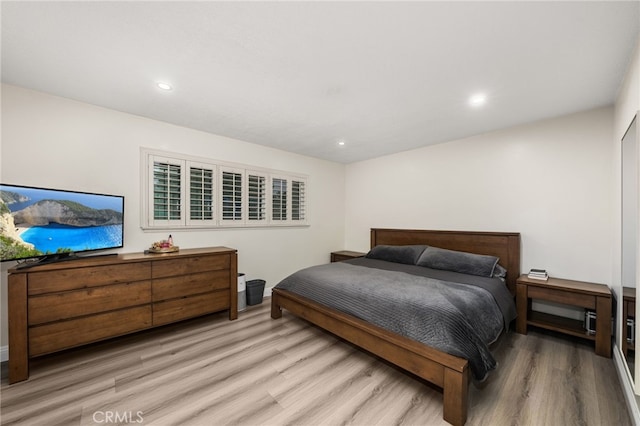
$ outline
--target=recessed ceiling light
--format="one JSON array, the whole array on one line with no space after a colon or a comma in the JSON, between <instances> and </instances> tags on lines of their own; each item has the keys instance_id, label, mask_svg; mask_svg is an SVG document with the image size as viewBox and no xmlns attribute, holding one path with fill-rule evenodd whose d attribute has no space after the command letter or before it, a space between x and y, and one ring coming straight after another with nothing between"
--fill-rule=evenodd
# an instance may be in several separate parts
<instances>
[{"instance_id":1,"label":"recessed ceiling light","mask_svg":"<svg viewBox=\"0 0 640 426\"><path fill-rule=\"evenodd\" d=\"M343 140L338 140L337 143L337 145L341 146L345 146L346 142Z\"/></svg>"},{"instance_id":2,"label":"recessed ceiling light","mask_svg":"<svg viewBox=\"0 0 640 426\"><path fill-rule=\"evenodd\" d=\"M172 90L172 86L170 84L163 82L158 82L157 85L157 87L163 90L168 91Z\"/></svg>"},{"instance_id":3,"label":"recessed ceiling light","mask_svg":"<svg viewBox=\"0 0 640 426\"><path fill-rule=\"evenodd\" d=\"M479 107L485 104L487 100L487 96L481 92L470 97L468 101L469 105L473 107Z\"/></svg>"}]
</instances>

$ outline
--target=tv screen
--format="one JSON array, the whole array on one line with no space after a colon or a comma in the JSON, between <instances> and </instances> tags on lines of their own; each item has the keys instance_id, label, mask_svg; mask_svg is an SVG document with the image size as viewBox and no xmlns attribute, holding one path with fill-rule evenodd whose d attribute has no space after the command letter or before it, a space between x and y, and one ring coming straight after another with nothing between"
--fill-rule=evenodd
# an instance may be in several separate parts
<instances>
[{"instance_id":1,"label":"tv screen","mask_svg":"<svg viewBox=\"0 0 640 426\"><path fill-rule=\"evenodd\" d=\"M3 184L0 184L0 260L5 261L41 257L63 257L72 253L118 248L123 247L123 229L124 197L120 196Z\"/></svg>"}]
</instances>

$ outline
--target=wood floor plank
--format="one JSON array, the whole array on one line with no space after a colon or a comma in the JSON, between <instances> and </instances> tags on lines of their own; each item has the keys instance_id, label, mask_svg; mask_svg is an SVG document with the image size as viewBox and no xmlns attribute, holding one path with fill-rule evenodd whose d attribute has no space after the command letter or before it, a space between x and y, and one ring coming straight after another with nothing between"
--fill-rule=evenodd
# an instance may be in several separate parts
<instances>
[{"instance_id":1,"label":"wood floor plank","mask_svg":"<svg viewBox=\"0 0 640 426\"><path fill-rule=\"evenodd\" d=\"M371 390L365 389L367 393L363 396L363 400L352 405L349 409L346 423L353 425L380 425L393 424L398 419L406 419L415 415L414 405L416 394L424 397L421 407L427 414L424 418L429 418L437 424L436 419L442 420L442 424L447 424L442 418L442 409L441 394L437 391L426 386L421 382L407 375L400 374L394 369L380 363L379 372L380 378Z\"/></svg>"},{"instance_id":2,"label":"wood floor plank","mask_svg":"<svg viewBox=\"0 0 640 426\"><path fill-rule=\"evenodd\" d=\"M229 321L225 314L216 314L37 359L31 363L30 380L8 386L5 362L0 390L1 425L103 425L106 413L118 414L134 424L138 414L145 425L396 425L442 425L442 394L438 389L286 312L277 320L271 320L268 298L262 305L251 306L234 321ZM492 348L500 366L483 383L470 385L468 425L631 425L612 359L595 356L592 344L531 330L527 336L509 332Z\"/></svg>"}]
</instances>

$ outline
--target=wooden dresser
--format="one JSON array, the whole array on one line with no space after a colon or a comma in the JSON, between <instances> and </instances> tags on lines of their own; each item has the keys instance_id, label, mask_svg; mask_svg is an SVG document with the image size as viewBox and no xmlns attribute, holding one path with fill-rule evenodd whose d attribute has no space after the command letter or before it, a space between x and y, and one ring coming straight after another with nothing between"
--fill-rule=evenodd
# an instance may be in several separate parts
<instances>
[{"instance_id":1,"label":"wooden dresser","mask_svg":"<svg viewBox=\"0 0 640 426\"><path fill-rule=\"evenodd\" d=\"M9 359L9 384L24 380L29 376L28 360L34 357L218 311L229 310L229 320L237 319L237 254L235 249L223 247L180 250L174 253L158 254L136 253L82 258L70 261L19 269L10 269L8 279Z\"/></svg>"}]
</instances>

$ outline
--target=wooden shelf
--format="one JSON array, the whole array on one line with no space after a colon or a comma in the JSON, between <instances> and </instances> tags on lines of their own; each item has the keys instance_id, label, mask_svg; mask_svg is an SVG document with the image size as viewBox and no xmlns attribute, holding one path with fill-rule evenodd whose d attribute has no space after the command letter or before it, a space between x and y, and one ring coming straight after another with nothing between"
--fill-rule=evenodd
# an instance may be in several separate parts
<instances>
[{"instance_id":1,"label":"wooden shelf","mask_svg":"<svg viewBox=\"0 0 640 426\"><path fill-rule=\"evenodd\" d=\"M528 314L527 324L530 325L562 333L595 341L595 334L588 333L584 328L582 321L572 319L536 311L530 311Z\"/></svg>"}]
</instances>

